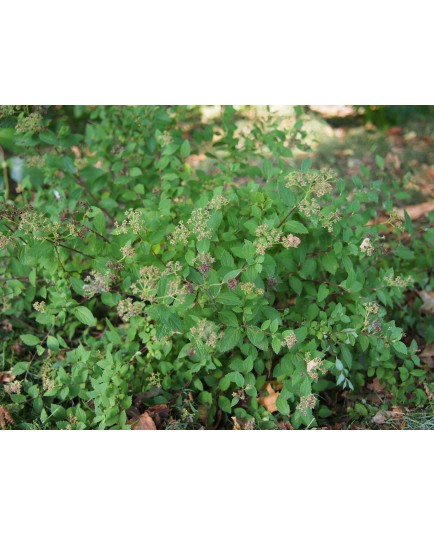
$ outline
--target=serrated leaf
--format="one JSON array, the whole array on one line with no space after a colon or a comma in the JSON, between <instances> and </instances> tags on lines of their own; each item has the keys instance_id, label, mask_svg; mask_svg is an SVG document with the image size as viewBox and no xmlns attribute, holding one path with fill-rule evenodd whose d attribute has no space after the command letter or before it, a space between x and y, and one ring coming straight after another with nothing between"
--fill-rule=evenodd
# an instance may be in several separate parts
<instances>
[{"instance_id":1,"label":"serrated leaf","mask_svg":"<svg viewBox=\"0 0 434 536\"><path fill-rule=\"evenodd\" d=\"M287 221L285 225L285 231L298 234L306 234L309 232L307 228L300 222L296 221Z\"/></svg>"},{"instance_id":2,"label":"serrated leaf","mask_svg":"<svg viewBox=\"0 0 434 536\"><path fill-rule=\"evenodd\" d=\"M240 298L233 292L227 291L221 291L216 298L217 302L225 305L232 306L239 305L241 302Z\"/></svg>"},{"instance_id":3,"label":"serrated leaf","mask_svg":"<svg viewBox=\"0 0 434 536\"><path fill-rule=\"evenodd\" d=\"M330 273L333 275L336 273L338 267L338 263L336 257L334 253L328 252L330 253L325 254L321 259L322 266Z\"/></svg>"},{"instance_id":4,"label":"serrated leaf","mask_svg":"<svg viewBox=\"0 0 434 536\"><path fill-rule=\"evenodd\" d=\"M318 290L317 296L317 300L320 302L322 302L328 296L330 292L326 284L322 283L324 284L321 284Z\"/></svg>"},{"instance_id":5,"label":"serrated leaf","mask_svg":"<svg viewBox=\"0 0 434 536\"><path fill-rule=\"evenodd\" d=\"M278 354L282 346L282 341L277 336L273 336L271 344L272 346L273 351L277 354Z\"/></svg>"},{"instance_id":6,"label":"serrated leaf","mask_svg":"<svg viewBox=\"0 0 434 536\"><path fill-rule=\"evenodd\" d=\"M25 335L21 335L20 338L27 346L35 346L39 344L41 342L39 338L31 334L23 334Z\"/></svg>"},{"instance_id":7,"label":"serrated leaf","mask_svg":"<svg viewBox=\"0 0 434 536\"><path fill-rule=\"evenodd\" d=\"M408 350L405 344L401 341L396 341L392 343L392 345L393 349L402 354L408 355L407 354Z\"/></svg>"},{"instance_id":8,"label":"serrated leaf","mask_svg":"<svg viewBox=\"0 0 434 536\"><path fill-rule=\"evenodd\" d=\"M12 369L11 374L13 376L18 376L22 374L28 370L30 365L30 362L21 361L16 363Z\"/></svg>"},{"instance_id":9,"label":"serrated leaf","mask_svg":"<svg viewBox=\"0 0 434 536\"><path fill-rule=\"evenodd\" d=\"M220 349L222 352L226 352L234 348L242 339L242 334L240 329L231 327L228 327L225 331L220 343Z\"/></svg>"},{"instance_id":10,"label":"serrated leaf","mask_svg":"<svg viewBox=\"0 0 434 536\"><path fill-rule=\"evenodd\" d=\"M256 328L252 329L253 328L248 328L247 331L247 335L251 343L258 348L262 350L267 350L268 346L268 342L266 337L264 333Z\"/></svg>"},{"instance_id":11,"label":"serrated leaf","mask_svg":"<svg viewBox=\"0 0 434 536\"><path fill-rule=\"evenodd\" d=\"M80 322L86 325L91 326L95 326L96 324L96 319L92 313L87 307L83 306L78 306L73 309L73 313Z\"/></svg>"},{"instance_id":12,"label":"serrated leaf","mask_svg":"<svg viewBox=\"0 0 434 536\"><path fill-rule=\"evenodd\" d=\"M180 153L182 158L187 158L185 157L189 156L191 148L190 149L190 144L188 140L185 140L182 144L180 149Z\"/></svg>"},{"instance_id":13,"label":"serrated leaf","mask_svg":"<svg viewBox=\"0 0 434 536\"><path fill-rule=\"evenodd\" d=\"M54 351L58 351L59 349L59 343L56 337L50 336L48 336L47 339L47 346L50 350Z\"/></svg>"}]
</instances>

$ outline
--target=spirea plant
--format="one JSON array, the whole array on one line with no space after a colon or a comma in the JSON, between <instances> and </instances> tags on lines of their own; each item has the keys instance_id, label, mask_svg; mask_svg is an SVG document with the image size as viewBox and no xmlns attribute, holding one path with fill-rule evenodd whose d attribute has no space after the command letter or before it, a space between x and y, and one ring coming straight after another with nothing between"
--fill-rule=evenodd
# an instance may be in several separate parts
<instances>
[{"instance_id":1,"label":"spirea plant","mask_svg":"<svg viewBox=\"0 0 434 536\"><path fill-rule=\"evenodd\" d=\"M314 169L311 160L301 155L308 149L300 119L283 129L273 118L255 120L249 128L237 126L235 109L225 106L222 116L208 124L200 120L197 110L184 107L97 107L65 108L2 107L4 136L11 154L21 154L21 175L13 181L13 162L3 150L4 192L0 221L2 369L10 371L10 380L1 388L0 399L5 427L44 428L129 428L134 411L153 404L167 404L178 427L245 421L260 429L274 427L276 421L290 421L293 427L312 427L331 414L326 395L335 391L356 392L375 377L388 389L396 401L419 404L425 400L425 371L420 366L416 342L404 338L403 327L411 324L403 295L408 289L432 285L428 271L433 234L430 228L417 237L418 264L411 244L414 231L408 216L402 221L393 210L394 199L379 177L372 177L368 188L358 176L346 182L331 169ZM270 385L277 396L273 407L265 402ZM389 212L389 220L378 224L379 212Z\"/></svg>"}]
</instances>

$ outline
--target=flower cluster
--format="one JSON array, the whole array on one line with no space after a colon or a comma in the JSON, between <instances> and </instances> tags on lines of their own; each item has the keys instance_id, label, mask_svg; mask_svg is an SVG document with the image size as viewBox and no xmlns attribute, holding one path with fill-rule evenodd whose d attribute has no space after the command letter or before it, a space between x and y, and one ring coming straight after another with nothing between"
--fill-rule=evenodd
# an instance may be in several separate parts
<instances>
[{"instance_id":1,"label":"flower cluster","mask_svg":"<svg viewBox=\"0 0 434 536\"><path fill-rule=\"evenodd\" d=\"M410 275L406 277L405 278L400 276L394 277L393 275L389 275L384 277L384 280L387 286L394 287L404 288L408 286L414 282L414 278Z\"/></svg>"},{"instance_id":2,"label":"flower cluster","mask_svg":"<svg viewBox=\"0 0 434 536\"><path fill-rule=\"evenodd\" d=\"M365 237L360 246L360 251L364 252L367 256L371 256L375 250L374 246L371 241L369 237Z\"/></svg>"},{"instance_id":3,"label":"flower cluster","mask_svg":"<svg viewBox=\"0 0 434 536\"><path fill-rule=\"evenodd\" d=\"M45 361L41 369L41 371L42 387L44 391L48 391L53 390L56 384L54 380L51 376L52 369L51 364L49 361Z\"/></svg>"},{"instance_id":4,"label":"flower cluster","mask_svg":"<svg viewBox=\"0 0 434 536\"><path fill-rule=\"evenodd\" d=\"M389 223L394 227L400 231L404 231L404 225L402 216L395 210L393 210L389 213L389 217L388 222Z\"/></svg>"},{"instance_id":5,"label":"flower cluster","mask_svg":"<svg viewBox=\"0 0 434 536\"><path fill-rule=\"evenodd\" d=\"M297 343L297 338L294 332L291 333L285 337L282 343L282 346L287 348L290 349Z\"/></svg>"},{"instance_id":6,"label":"flower cluster","mask_svg":"<svg viewBox=\"0 0 434 536\"><path fill-rule=\"evenodd\" d=\"M197 324L197 325L190 328L190 333L192 337L197 345L204 345L209 348L215 348L219 338L223 338L223 332L218 332L217 326L212 322L205 319L201 319Z\"/></svg>"},{"instance_id":7,"label":"flower cluster","mask_svg":"<svg viewBox=\"0 0 434 536\"><path fill-rule=\"evenodd\" d=\"M183 221L179 222L169 241L171 245L175 245L180 244L187 245L189 237L193 236L198 240L206 239L211 239L213 230L209 228L210 211L214 210L218 210L223 206L229 203L227 199L217 194L207 205L205 208L194 209L190 217L185 225Z\"/></svg>"},{"instance_id":8,"label":"flower cluster","mask_svg":"<svg viewBox=\"0 0 434 536\"><path fill-rule=\"evenodd\" d=\"M19 117L16 127L16 131L19 133L25 133L30 132L34 133L42 131L44 127L42 123L43 119L42 115L36 112L34 112L26 116Z\"/></svg>"},{"instance_id":9,"label":"flower cluster","mask_svg":"<svg viewBox=\"0 0 434 536\"><path fill-rule=\"evenodd\" d=\"M159 268L155 266L146 266L141 268L139 272L140 276L135 283L132 284L131 287L132 292L143 300L153 301L157 291L157 287L161 276L161 273Z\"/></svg>"},{"instance_id":10,"label":"flower cluster","mask_svg":"<svg viewBox=\"0 0 434 536\"><path fill-rule=\"evenodd\" d=\"M296 248L300 245L301 241L299 238L291 234L287 234L289 235L283 237L282 240L282 245L286 248Z\"/></svg>"},{"instance_id":11,"label":"flower cluster","mask_svg":"<svg viewBox=\"0 0 434 536\"><path fill-rule=\"evenodd\" d=\"M92 269L90 275L86 276L85 280L86 282L83 286L83 291L86 296L90 298L97 294L100 294L104 292L109 292L111 285L116 278L116 276L111 271L99 272Z\"/></svg>"},{"instance_id":12,"label":"flower cluster","mask_svg":"<svg viewBox=\"0 0 434 536\"><path fill-rule=\"evenodd\" d=\"M207 208L209 210L220 210L221 208L229 203L228 199L220 195L217 195L208 203Z\"/></svg>"},{"instance_id":13,"label":"flower cluster","mask_svg":"<svg viewBox=\"0 0 434 536\"><path fill-rule=\"evenodd\" d=\"M0 406L0 426L4 431L7 427L7 423L11 424L12 426L14 423L14 421L8 410L5 406L1 405Z\"/></svg>"},{"instance_id":14,"label":"flower cluster","mask_svg":"<svg viewBox=\"0 0 434 536\"><path fill-rule=\"evenodd\" d=\"M367 314L375 315L378 314L379 310L379 305L375 302L367 302L363 304L363 306Z\"/></svg>"},{"instance_id":15,"label":"flower cluster","mask_svg":"<svg viewBox=\"0 0 434 536\"><path fill-rule=\"evenodd\" d=\"M322 213L319 215L319 219L322 227L326 229L328 232L332 233L334 224L341 220L341 215L339 211L340 210L337 210L326 215Z\"/></svg>"},{"instance_id":16,"label":"flower cluster","mask_svg":"<svg viewBox=\"0 0 434 536\"><path fill-rule=\"evenodd\" d=\"M25 165L30 168L31 167L41 167L44 165L45 161L45 156L43 155L34 155L32 156L27 156L25 159Z\"/></svg>"},{"instance_id":17,"label":"flower cluster","mask_svg":"<svg viewBox=\"0 0 434 536\"><path fill-rule=\"evenodd\" d=\"M264 294L264 290L260 288L258 288L255 284L251 282L246 282L248 283L241 283L240 286L241 290L246 294L251 294L262 295Z\"/></svg>"},{"instance_id":18,"label":"flower cluster","mask_svg":"<svg viewBox=\"0 0 434 536\"><path fill-rule=\"evenodd\" d=\"M200 253L198 256L193 259L193 263L198 266L197 267L198 271L204 276L210 271L215 260L209 253Z\"/></svg>"},{"instance_id":19,"label":"flower cluster","mask_svg":"<svg viewBox=\"0 0 434 536\"><path fill-rule=\"evenodd\" d=\"M291 172L286 178L286 188L297 188L302 190L306 194L298 206L298 210L308 218L313 215L317 215L322 227L332 233L334 224L341 220L341 213L337 210L328 214L322 213L320 205L317 200L332 191L332 185L337 179L337 175L333 170L327 169L321 170L312 170Z\"/></svg>"},{"instance_id":20,"label":"flower cluster","mask_svg":"<svg viewBox=\"0 0 434 536\"><path fill-rule=\"evenodd\" d=\"M296 408L298 410L305 416L306 416L308 410L314 408L316 404L316 398L314 394L312 394L305 396L301 396L300 401Z\"/></svg>"},{"instance_id":21,"label":"flower cluster","mask_svg":"<svg viewBox=\"0 0 434 536\"><path fill-rule=\"evenodd\" d=\"M365 315L364 326L363 330L367 330L367 328L370 333L373 329L378 332L381 331L381 324L379 319L375 320L373 324L371 325L372 316L377 315L380 309L379 305L375 302L367 302L363 304L365 311Z\"/></svg>"},{"instance_id":22,"label":"flower cluster","mask_svg":"<svg viewBox=\"0 0 434 536\"><path fill-rule=\"evenodd\" d=\"M158 371L157 373L151 373L148 377L147 379L149 384L152 385L157 386L155 387L161 388L161 375Z\"/></svg>"},{"instance_id":23,"label":"flower cluster","mask_svg":"<svg viewBox=\"0 0 434 536\"><path fill-rule=\"evenodd\" d=\"M124 246L120 248L120 250L122 253L124 257L133 257L135 252L134 247L129 243Z\"/></svg>"},{"instance_id":24,"label":"flower cluster","mask_svg":"<svg viewBox=\"0 0 434 536\"><path fill-rule=\"evenodd\" d=\"M185 284L184 286L183 282L178 278L169 281L168 288L167 293L168 291L168 297L174 300L178 300L180 303L184 303L186 295L190 293L189 289Z\"/></svg>"},{"instance_id":25,"label":"flower cluster","mask_svg":"<svg viewBox=\"0 0 434 536\"><path fill-rule=\"evenodd\" d=\"M8 245L14 242L14 238L12 237L13 236L9 237L2 233L0 233L0 250L5 250Z\"/></svg>"},{"instance_id":26,"label":"flower cluster","mask_svg":"<svg viewBox=\"0 0 434 536\"><path fill-rule=\"evenodd\" d=\"M120 226L117 221L115 224L114 235L126 234L130 232L137 234L145 230L145 225L143 221L143 217L142 212L138 209L128 209L125 213L125 217Z\"/></svg>"},{"instance_id":27,"label":"flower cluster","mask_svg":"<svg viewBox=\"0 0 434 536\"><path fill-rule=\"evenodd\" d=\"M33 303L33 308L37 311L41 313L45 313L45 305L46 305L45 301L37 301Z\"/></svg>"},{"instance_id":28,"label":"flower cluster","mask_svg":"<svg viewBox=\"0 0 434 536\"><path fill-rule=\"evenodd\" d=\"M187 221L188 228L190 229L191 234L195 235L197 240L200 240L206 238L210 239L212 236L212 230L208 226L209 217L209 213L206 209L198 208L192 212L191 218Z\"/></svg>"},{"instance_id":29,"label":"flower cluster","mask_svg":"<svg viewBox=\"0 0 434 536\"><path fill-rule=\"evenodd\" d=\"M22 384L20 381L16 380L13 382L5 385L4 388L5 393L10 394L21 394Z\"/></svg>"},{"instance_id":30,"label":"flower cluster","mask_svg":"<svg viewBox=\"0 0 434 536\"><path fill-rule=\"evenodd\" d=\"M257 239L254 243L256 247L256 253L259 255L265 255L267 250L277 244L282 244L286 248L297 248L301 242L299 238L291 234L284 237L282 232L276 228L272 228L267 224L263 224L258 226L255 232Z\"/></svg>"},{"instance_id":31,"label":"flower cluster","mask_svg":"<svg viewBox=\"0 0 434 536\"><path fill-rule=\"evenodd\" d=\"M321 197L331 192L332 188L331 184L337 181L337 173L329 169L322 169L324 170L319 170L297 171L289 173L286 178L286 187L291 188L296 187L310 193L316 197Z\"/></svg>"},{"instance_id":32,"label":"flower cluster","mask_svg":"<svg viewBox=\"0 0 434 536\"><path fill-rule=\"evenodd\" d=\"M61 226L59 222L51 222L42 214L35 211L31 205L24 210L20 212L19 219L18 229L23 231L28 234L33 236L36 240L43 240L48 236L52 236L53 239L57 240L60 236L59 231Z\"/></svg>"},{"instance_id":33,"label":"flower cluster","mask_svg":"<svg viewBox=\"0 0 434 536\"><path fill-rule=\"evenodd\" d=\"M143 302L133 302L131 298L127 298L120 301L117 306L117 312L120 318L125 322L127 322L133 317L141 315L143 308Z\"/></svg>"},{"instance_id":34,"label":"flower cluster","mask_svg":"<svg viewBox=\"0 0 434 536\"><path fill-rule=\"evenodd\" d=\"M311 358L311 352L305 352L305 359L307 368L307 372L310 378L316 381L318 380L318 373L325 375L326 369L322 360L321 357Z\"/></svg>"},{"instance_id":35,"label":"flower cluster","mask_svg":"<svg viewBox=\"0 0 434 536\"><path fill-rule=\"evenodd\" d=\"M176 273L182 270L182 266L180 262L178 261L168 261L164 270L161 275L165 275L178 274Z\"/></svg>"}]
</instances>

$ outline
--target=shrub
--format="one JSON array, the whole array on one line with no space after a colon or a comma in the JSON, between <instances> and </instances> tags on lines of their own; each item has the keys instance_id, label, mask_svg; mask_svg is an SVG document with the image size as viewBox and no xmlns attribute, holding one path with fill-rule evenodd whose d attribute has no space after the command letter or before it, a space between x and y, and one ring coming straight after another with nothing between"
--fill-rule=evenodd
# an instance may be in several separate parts
<instances>
[{"instance_id":1,"label":"shrub","mask_svg":"<svg viewBox=\"0 0 434 536\"><path fill-rule=\"evenodd\" d=\"M403 222L392 210L391 192L383 188L381 178L371 181L369 190L357 176L346 182L329 169L314 170L309 157L296 166L293 152L307 149L301 120L283 129L271 119L254 121L252 128L237 128L234 109L228 106L214 124L201 123L196 109L185 107L97 107L74 110L85 119L74 124L71 109L14 109L3 112L14 127L12 142L26 156L21 180L1 211L3 354L16 379L5 386L2 403L18 427L99 428L129 428L128 418L138 396L154 404L169 404L180 427L198 418L209 424L253 419L257 428L273 427L278 419L290 420L294 427L315 426L316 419L330 416L323 394L336 389L359 390L374 376L399 400L420 405L426 398L416 342L404 340L403 327L415 322L404 305L404 293L416 283L426 289L432 282L428 273L431 259L432 228L417 236L408 217ZM378 209L391 212L387 222L378 224ZM418 251L417 260L408 242L412 235ZM378 208L379 193L386 201Z\"/></svg>"}]
</instances>

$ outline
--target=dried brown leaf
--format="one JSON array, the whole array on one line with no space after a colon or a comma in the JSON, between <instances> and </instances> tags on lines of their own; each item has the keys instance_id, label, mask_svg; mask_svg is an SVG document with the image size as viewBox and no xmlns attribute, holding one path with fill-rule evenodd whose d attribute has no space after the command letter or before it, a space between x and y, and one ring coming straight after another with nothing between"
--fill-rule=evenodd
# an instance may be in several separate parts
<instances>
[{"instance_id":1,"label":"dried brown leaf","mask_svg":"<svg viewBox=\"0 0 434 536\"><path fill-rule=\"evenodd\" d=\"M4 430L6 429L8 424L14 424L14 421L8 410L5 406L0 406L0 427Z\"/></svg>"},{"instance_id":2,"label":"dried brown leaf","mask_svg":"<svg viewBox=\"0 0 434 536\"><path fill-rule=\"evenodd\" d=\"M138 422L131 428L134 430L155 430L157 429L155 424L153 420L147 411L144 412L144 413L140 415Z\"/></svg>"},{"instance_id":3,"label":"dried brown leaf","mask_svg":"<svg viewBox=\"0 0 434 536\"><path fill-rule=\"evenodd\" d=\"M430 212L434 210L434 201L429 201L415 205L405 206L405 210L408 214L411 220L416 220L424 216ZM396 212L404 219L404 208L396 209Z\"/></svg>"},{"instance_id":4,"label":"dried brown leaf","mask_svg":"<svg viewBox=\"0 0 434 536\"><path fill-rule=\"evenodd\" d=\"M375 377L372 382L373 383L367 384L367 388L377 393L385 391L384 390L384 386L381 385L380 380L376 377Z\"/></svg>"},{"instance_id":5,"label":"dried brown leaf","mask_svg":"<svg viewBox=\"0 0 434 536\"><path fill-rule=\"evenodd\" d=\"M421 308L422 311L432 314L434 314L434 292L419 291L418 293L423 302Z\"/></svg>"},{"instance_id":6,"label":"dried brown leaf","mask_svg":"<svg viewBox=\"0 0 434 536\"><path fill-rule=\"evenodd\" d=\"M274 390L270 383L268 383L266 387L266 391L268 392L268 396L258 398L258 403L262 405L265 409L271 413L277 411L276 401L279 395L279 392L274 391Z\"/></svg>"},{"instance_id":7,"label":"dried brown leaf","mask_svg":"<svg viewBox=\"0 0 434 536\"><path fill-rule=\"evenodd\" d=\"M15 378L16 377L11 374L11 371L7 372L0 372L0 383L7 383L12 382Z\"/></svg>"}]
</instances>

